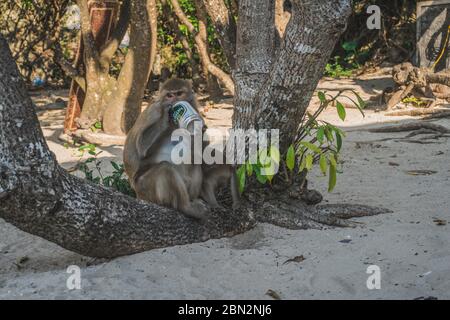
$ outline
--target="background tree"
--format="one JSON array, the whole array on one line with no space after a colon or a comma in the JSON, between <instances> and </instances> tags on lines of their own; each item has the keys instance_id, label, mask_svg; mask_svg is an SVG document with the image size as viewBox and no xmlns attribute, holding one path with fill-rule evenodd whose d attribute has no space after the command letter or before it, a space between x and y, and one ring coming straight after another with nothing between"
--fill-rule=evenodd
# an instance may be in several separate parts
<instances>
[{"instance_id":1,"label":"background tree","mask_svg":"<svg viewBox=\"0 0 450 320\"><path fill-rule=\"evenodd\" d=\"M156 52L156 29L157 13L155 0L123 1L120 10L118 22L111 38L99 51L93 39L87 0L78 0L77 3L80 8L81 16L81 28L85 53L86 79L86 94L80 118L82 125L88 127L97 121L103 119L103 128L107 133L116 134L121 134L129 130L139 114L144 91L150 72ZM130 24L130 41L128 51L123 65L117 79L110 75L110 68L112 59L118 48Z\"/></svg>"}]
</instances>

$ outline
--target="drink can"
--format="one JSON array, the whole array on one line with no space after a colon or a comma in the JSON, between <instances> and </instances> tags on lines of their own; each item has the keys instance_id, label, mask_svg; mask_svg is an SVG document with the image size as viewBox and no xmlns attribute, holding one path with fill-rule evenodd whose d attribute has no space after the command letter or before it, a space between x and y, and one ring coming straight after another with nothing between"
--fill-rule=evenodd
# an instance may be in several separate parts
<instances>
[{"instance_id":1,"label":"drink can","mask_svg":"<svg viewBox=\"0 0 450 320\"><path fill-rule=\"evenodd\" d=\"M178 124L180 128L188 129L190 127L189 125L195 121L200 121L203 125L203 121L201 117L195 109L188 102L184 101L180 101L173 105L170 110L170 116L172 120L175 124Z\"/></svg>"}]
</instances>

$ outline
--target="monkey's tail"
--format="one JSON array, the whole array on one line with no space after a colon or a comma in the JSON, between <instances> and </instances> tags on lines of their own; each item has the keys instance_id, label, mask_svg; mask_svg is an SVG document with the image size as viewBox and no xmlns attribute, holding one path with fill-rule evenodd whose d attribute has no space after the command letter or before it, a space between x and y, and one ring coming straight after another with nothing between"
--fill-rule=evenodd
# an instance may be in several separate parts
<instances>
[{"instance_id":1,"label":"monkey's tail","mask_svg":"<svg viewBox=\"0 0 450 320\"><path fill-rule=\"evenodd\" d=\"M230 186L233 204L233 209L237 209L239 207L240 203L240 199L239 186L236 171L234 167L232 167L231 177L230 182L231 185Z\"/></svg>"}]
</instances>

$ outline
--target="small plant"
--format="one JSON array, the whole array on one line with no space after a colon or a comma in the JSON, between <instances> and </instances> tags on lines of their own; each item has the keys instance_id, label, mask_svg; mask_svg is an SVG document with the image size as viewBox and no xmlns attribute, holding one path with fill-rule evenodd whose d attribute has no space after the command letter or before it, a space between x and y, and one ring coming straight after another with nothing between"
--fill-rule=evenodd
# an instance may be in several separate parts
<instances>
[{"instance_id":1,"label":"small plant","mask_svg":"<svg viewBox=\"0 0 450 320\"><path fill-rule=\"evenodd\" d=\"M341 57L337 56L333 58L334 62L335 63L327 63L327 64L325 68L325 75L331 77L336 78L345 77L349 77L353 74L353 70L347 69L340 63L340 58Z\"/></svg>"},{"instance_id":2,"label":"small plant","mask_svg":"<svg viewBox=\"0 0 450 320\"><path fill-rule=\"evenodd\" d=\"M328 191L331 193L336 185L337 179L339 157L345 135L343 131L335 126L325 121L317 120L318 116L331 104L335 104L340 119L344 121L346 117L346 111L344 105L338 101L338 97L345 97L351 100L364 116L365 103L355 91L351 91L356 96L356 100L345 95L343 90L333 97L323 92L319 92L320 106L314 114L306 113L302 122L304 123L295 140L296 142L289 146L286 153L281 157L279 150L274 146L259 152L258 156L258 160L256 164L252 164L248 162L238 168L237 173L241 193L245 190L246 178L255 175L257 181L262 184L272 184L274 176L284 174L284 181L288 184L294 183L294 175L299 174L306 178L306 173L312 169L314 164L318 164L320 169L324 176L328 175L329 180L328 185ZM286 170L276 173L275 166L279 166Z\"/></svg>"},{"instance_id":3,"label":"small plant","mask_svg":"<svg viewBox=\"0 0 450 320\"><path fill-rule=\"evenodd\" d=\"M332 60L332 62L327 64L325 70L325 75L335 78L344 77L348 77L352 76L355 70L361 68L361 62L366 60L368 55L368 49L358 49L358 45L356 41L349 41L343 43L341 47L344 51L343 57L335 56Z\"/></svg>"},{"instance_id":4,"label":"small plant","mask_svg":"<svg viewBox=\"0 0 450 320\"><path fill-rule=\"evenodd\" d=\"M81 158L86 152L92 156L84 161L79 161L78 168L84 175L86 180L111 188L115 189L115 190L132 197L137 197L128 180L124 175L125 172L123 164L118 164L112 160L110 162L114 170L110 176L104 176L101 167L102 161L97 158L103 152L101 151L97 152L95 144L84 144L78 148ZM89 164L93 164L94 168L92 169ZM94 176L95 171L98 175Z\"/></svg>"},{"instance_id":5,"label":"small plant","mask_svg":"<svg viewBox=\"0 0 450 320\"><path fill-rule=\"evenodd\" d=\"M427 106L427 102L422 100L419 98L412 96L411 96L403 99L402 102L406 104L410 104L414 106L415 107L419 108L423 108Z\"/></svg>"},{"instance_id":6,"label":"small plant","mask_svg":"<svg viewBox=\"0 0 450 320\"><path fill-rule=\"evenodd\" d=\"M97 121L90 127L92 128L90 128L92 132L98 132L96 131L101 130L103 129L102 124L102 122L101 121Z\"/></svg>"}]
</instances>

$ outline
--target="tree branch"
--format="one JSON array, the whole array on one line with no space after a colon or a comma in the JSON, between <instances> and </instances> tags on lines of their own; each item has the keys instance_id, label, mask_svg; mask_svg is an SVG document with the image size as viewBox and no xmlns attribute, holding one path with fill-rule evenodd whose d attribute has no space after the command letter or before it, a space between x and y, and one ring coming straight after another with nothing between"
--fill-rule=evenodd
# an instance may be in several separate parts
<instances>
[{"instance_id":1,"label":"tree branch","mask_svg":"<svg viewBox=\"0 0 450 320\"><path fill-rule=\"evenodd\" d=\"M86 92L86 80L83 75L81 75L79 71L68 61L64 58L63 57L62 51L58 42L54 42L54 55L55 61L61 68L66 75L76 81L77 83L84 92Z\"/></svg>"},{"instance_id":2,"label":"tree branch","mask_svg":"<svg viewBox=\"0 0 450 320\"><path fill-rule=\"evenodd\" d=\"M201 0L211 20L216 31L219 36L219 41L221 44L228 61L229 66L234 69L236 62L236 38L237 28L233 14L229 10L225 4L224 0Z\"/></svg>"},{"instance_id":3,"label":"tree branch","mask_svg":"<svg viewBox=\"0 0 450 320\"><path fill-rule=\"evenodd\" d=\"M113 94L103 119L103 127L106 133L119 135L128 132L134 124L141 111L141 106L145 88L152 69L156 54L157 38L157 16L158 12L155 0L132 1L131 8L130 43L128 52L117 80L116 89Z\"/></svg>"},{"instance_id":4,"label":"tree branch","mask_svg":"<svg viewBox=\"0 0 450 320\"><path fill-rule=\"evenodd\" d=\"M201 58L202 63L209 72L213 75L218 78L231 93L234 94L234 83L231 77L225 72L214 64L211 60L208 53L207 44L203 40L201 36L197 31L186 15L183 11L178 1L179 0L171 0L172 5L175 13L182 24L186 25L190 33L193 35L195 43Z\"/></svg>"},{"instance_id":5,"label":"tree branch","mask_svg":"<svg viewBox=\"0 0 450 320\"><path fill-rule=\"evenodd\" d=\"M117 23L114 29L111 34L110 38L100 50L101 63L105 65L109 65L113 57L125 35L129 25L130 19L130 12L131 4L130 0L124 0L120 9L120 15Z\"/></svg>"}]
</instances>

